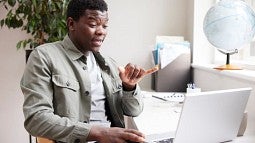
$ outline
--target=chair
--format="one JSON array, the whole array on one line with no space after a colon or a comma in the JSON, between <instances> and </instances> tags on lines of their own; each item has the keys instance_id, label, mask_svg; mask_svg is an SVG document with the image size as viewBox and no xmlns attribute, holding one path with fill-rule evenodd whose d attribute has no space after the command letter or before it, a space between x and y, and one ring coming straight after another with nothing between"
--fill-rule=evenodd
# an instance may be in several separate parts
<instances>
[{"instance_id":1,"label":"chair","mask_svg":"<svg viewBox=\"0 0 255 143\"><path fill-rule=\"evenodd\" d=\"M36 139L37 143L54 143L54 141L44 138L40 137L36 137Z\"/></svg>"}]
</instances>

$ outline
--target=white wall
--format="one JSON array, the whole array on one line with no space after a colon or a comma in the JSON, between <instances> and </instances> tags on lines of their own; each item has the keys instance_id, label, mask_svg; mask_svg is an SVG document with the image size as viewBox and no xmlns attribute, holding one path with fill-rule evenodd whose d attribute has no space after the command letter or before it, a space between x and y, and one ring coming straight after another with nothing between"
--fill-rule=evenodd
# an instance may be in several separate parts
<instances>
[{"instance_id":1,"label":"white wall","mask_svg":"<svg viewBox=\"0 0 255 143\"><path fill-rule=\"evenodd\" d=\"M186 23L187 1L189 0L121 0L108 0L110 20L108 36L102 49L102 52L114 58L120 65L125 65L129 62L136 64L146 69L147 69L153 66L151 52L154 47L155 41L155 37L158 35L170 35L185 36L187 39L187 21ZM147 76L141 81L141 85L143 89L149 89L151 85L151 76Z\"/></svg>"},{"instance_id":2,"label":"white wall","mask_svg":"<svg viewBox=\"0 0 255 143\"><path fill-rule=\"evenodd\" d=\"M203 21L206 14L209 9L215 2L215 0L194 0L194 21L193 44L193 63L212 63L214 56L214 47L209 43L204 34L203 29Z\"/></svg>"},{"instance_id":3,"label":"white wall","mask_svg":"<svg viewBox=\"0 0 255 143\"><path fill-rule=\"evenodd\" d=\"M28 135L25 131L23 125L24 118L23 115L22 106L23 100L23 96L19 87L19 82L22 75L25 63L24 57L24 51L21 50L19 51L16 50L16 44L18 40L23 38L25 34L17 30L13 31L6 28L2 28L4 29L0 29L0 56L1 60L0 61L0 82L0 123L0 143L7 143L20 142L24 143L28 142ZM0 19L2 19L4 12L2 8L0 8Z\"/></svg>"},{"instance_id":4,"label":"white wall","mask_svg":"<svg viewBox=\"0 0 255 143\"><path fill-rule=\"evenodd\" d=\"M109 34L105 42L102 52L116 59L120 64L124 65L131 62L145 68L150 68L152 65L150 53L154 46L156 35L169 35L186 36L187 26L186 18L187 0L111 0L107 0L109 5L110 24L109 25ZM27 36L24 33L18 30L9 30L5 28L0 29L0 68L1 66L0 83L0 122L1 127L0 130L0 143L12 143L16 142L23 143L28 143L28 136L23 126L23 119L24 121L22 110L23 97L19 87L19 82L23 72L25 63L24 52L23 50L16 51L16 42ZM150 76L146 76L141 83L142 89L149 89L151 82ZM4 16L5 12L2 6L0 9L0 20Z\"/></svg>"}]
</instances>

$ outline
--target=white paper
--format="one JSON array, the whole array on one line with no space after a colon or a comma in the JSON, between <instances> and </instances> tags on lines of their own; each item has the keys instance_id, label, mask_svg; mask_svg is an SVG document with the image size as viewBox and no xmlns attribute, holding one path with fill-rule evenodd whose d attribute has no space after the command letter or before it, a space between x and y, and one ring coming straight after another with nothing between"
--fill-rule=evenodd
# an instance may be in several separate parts
<instances>
[{"instance_id":1,"label":"white paper","mask_svg":"<svg viewBox=\"0 0 255 143\"><path fill-rule=\"evenodd\" d=\"M190 53L190 51L189 44L183 43L165 43L163 48L159 49L159 61L161 68L162 69L167 66L167 65L173 61L182 54L189 53Z\"/></svg>"},{"instance_id":2,"label":"white paper","mask_svg":"<svg viewBox=\"0 0 255 143\"><path fill-rule=\"evenodd\" d=\"M180 36L157 36L156 39L156 49L152 51L155 65L157 65L159 64L161 69L162 69L167 66L167 65L173 61L182 54L186 53L190 53L190 46L189 42L185 41L184 42L184 37Z\"/></svg>"}]
</instances>

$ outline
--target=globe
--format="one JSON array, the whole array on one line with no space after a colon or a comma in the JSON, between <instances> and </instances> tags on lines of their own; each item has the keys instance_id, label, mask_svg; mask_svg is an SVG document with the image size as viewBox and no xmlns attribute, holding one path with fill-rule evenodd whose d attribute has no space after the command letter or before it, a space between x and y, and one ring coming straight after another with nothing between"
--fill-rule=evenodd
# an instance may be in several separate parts
<instances>
[{"instance_id":1,"label":"globe","mask_svg":"<svg viewBox=\"0 0 255 143\"><path fill-rule=\"evenodd\" d=\"M206 14L204 19L203 28L205 35L210 43L214 46L220 51L227 54L227 55L235 53L240 49L244 47L244 45L248 44L253 38L255 33L255 14L252 8L242 0L221 0L208 10Z\"/></svg>"}]
</instances>

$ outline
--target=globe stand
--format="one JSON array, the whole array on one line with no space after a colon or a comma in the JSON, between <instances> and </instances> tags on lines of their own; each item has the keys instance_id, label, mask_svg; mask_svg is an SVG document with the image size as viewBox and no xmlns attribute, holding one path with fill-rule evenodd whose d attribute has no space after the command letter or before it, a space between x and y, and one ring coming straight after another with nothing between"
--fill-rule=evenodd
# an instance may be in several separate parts
<instances>
[{"instance_id":1,"label":"globe stand","mask_svg":"<svg viewBox=\"0 0 255 143\"><path fill-rule=\"evenodd\" d=\"M242 70L240 67L233 65L230 64L230 54L233 54L231 53L223 53L227 55L226 64L227 65L218 66L220 67L216 67L213 69L222 70Z\"/></svg>"}]
</instances>

